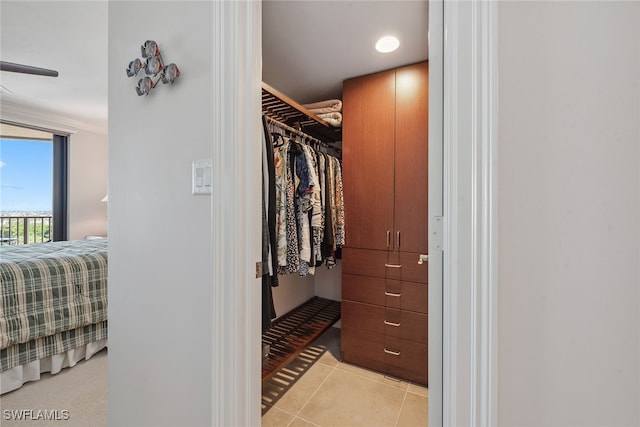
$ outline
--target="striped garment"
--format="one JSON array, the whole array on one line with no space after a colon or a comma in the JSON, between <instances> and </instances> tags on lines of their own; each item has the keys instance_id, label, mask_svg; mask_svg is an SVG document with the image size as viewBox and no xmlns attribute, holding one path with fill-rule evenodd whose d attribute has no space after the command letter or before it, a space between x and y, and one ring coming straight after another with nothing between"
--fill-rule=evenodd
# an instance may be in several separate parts
<instances>
[{"instance_id":1,"label":"striped garment","mask_svg":"<svg viewBox=\"0 0 640 427\"><path fill-rule=\"evenodd\" d=\"M23 353L33 356L57 350L72 344L84 345L92 339L106 338L107 300L107 239L98 239L0 247L0 369L5 370L24 362L17 363Z\"/></svg>"}]
</instances>

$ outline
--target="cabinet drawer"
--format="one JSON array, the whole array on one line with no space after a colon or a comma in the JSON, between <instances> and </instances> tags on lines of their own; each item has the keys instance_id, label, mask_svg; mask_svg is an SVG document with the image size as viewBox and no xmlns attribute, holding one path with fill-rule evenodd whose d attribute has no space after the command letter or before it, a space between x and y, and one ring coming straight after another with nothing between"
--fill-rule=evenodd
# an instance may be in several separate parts
<instances>
[{"instance_id":1,"label":"cabinet drawer","mask_svg":"<svg viewBox=\"0 0 640 427\"><path fill-rule=\"evenodd\" d=\"M391 337L395 337L426 344L427 342L427 316L423 314L374 305L366 304L343 300L341 304L341 318L343 327L348 327L373 332Z\"/></svg>"},{"instance_id":2,"label":"cabinet drawer","mask_svg":"<svg viewBox=\"0 0 640 427\"><path fill-rule=\"evenodd\" d=\"M427 356L427 345L391 337L386 337L382 334L345 327L343 323L341 330L341 348L343 355L343 359L347 362L366 367L426 385L428 368Z\"/></svg>"},{"instance_id":3,"label":"cabinet drawer","mask_svg":"<svg viewBox=\"0 0 640 427\"><path fill-rule=\"evenodd\" d=\"M417 343L410 341L386 336L383 351L385 359L385 363L417 372L426 377L427 371L427 358L428 360L427 344Z\"/></svg>"},{"instance_id":4,"label":"cabinet drawer","mask_svg":"<svg viewBox=\"0 0 640 427\"><path fill-rule=\"evenodd\" d=\"M418 312L427 314L428 302L428 288L426 284L373 277L348 274L342 274L342 299L400 309Z\"/></svg>"},{"instance_id":5,"label":"cabinet drawer","mask_svg":"<svg viewBox=\"0 0 640 427\"><path fill-rule=\"evenodd\" d=\"M343 273L352 274L414 282L427 283L428 273L427 262L418 265L419 253L385 251L351 248L342 248L342 269Z\"/></svg>"}]
</instances>

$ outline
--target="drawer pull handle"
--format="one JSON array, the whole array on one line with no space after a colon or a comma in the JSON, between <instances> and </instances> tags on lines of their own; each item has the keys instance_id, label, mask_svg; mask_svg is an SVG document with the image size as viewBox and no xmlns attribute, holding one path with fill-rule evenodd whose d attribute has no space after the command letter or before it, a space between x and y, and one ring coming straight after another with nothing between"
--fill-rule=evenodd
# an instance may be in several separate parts
<instances>
[{"instance_id":1,"label":"drawer pull handle","mask_svg":"<svg viewBox=\"0 0 640 427\"><path fill-rule=\"evenodd\" d=\"M400 354L400 352L396 352L389 350L385 348L384 347L384 352L388 354L394 355L395 356L399 356Z\"/></svg>"},{"instance_id":2,"label":"drawer pull handle","mask_svg":"<svg viewBox=\"0 0 640 427\"><path fill-rule=\"evenodd\" d=\"M385 291L385 295L387 296L396 297L401 297L401 293L393 293Z\"/></svg>"},{"instance_id":3,"label":"drawer pull handle","mask_svg":"<svg viewBox=\"0 0 640 427\"><path fill-rule=\"evenodd\" d=\"M385 267L390 268L401 268L402 266L403 265L397 264L388 264L384 263Z\"/></svg>"},{"instance_id":4,"label":"drawer pull handle","mask_svg":"<svg viewBox=\"0 0 640 427\"><path fill-rule=\"evenodd\" d=\"M389 321L384 320L384 324L390 326L399 327L400 325L400 323L389 322Z\"/></svg>"},{"instance_id":5,"label":"drawer pull handle","mask_svg":"<svg viewBox=\"0 0 640 427\"><path fill-rule=\"evenodd\" d=\"M391 231L389 230L387 230L387 239L386 244L387 242L387 248L390 247L390 241Z\"/></svg>"}]
</instances>

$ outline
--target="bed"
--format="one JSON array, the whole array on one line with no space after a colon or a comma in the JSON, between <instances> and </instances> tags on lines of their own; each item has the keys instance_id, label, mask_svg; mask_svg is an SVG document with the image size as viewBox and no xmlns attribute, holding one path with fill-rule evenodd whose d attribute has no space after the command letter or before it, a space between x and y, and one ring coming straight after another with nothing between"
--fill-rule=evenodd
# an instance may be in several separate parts
<instances>
[{"instance_id":1,"label":"bed","mask_svg":"<svg viewBox=\"0 0 640 427\"><path fill-rule=\"evenodd\" d=\"M0 394L14 390L22 386L25 382L38 380L43 372L57 373L65 367L74 366L78 361L89 358L107 345L107 239L89 239L28 245L0 246Z\"/></svg>"}]
</instances>

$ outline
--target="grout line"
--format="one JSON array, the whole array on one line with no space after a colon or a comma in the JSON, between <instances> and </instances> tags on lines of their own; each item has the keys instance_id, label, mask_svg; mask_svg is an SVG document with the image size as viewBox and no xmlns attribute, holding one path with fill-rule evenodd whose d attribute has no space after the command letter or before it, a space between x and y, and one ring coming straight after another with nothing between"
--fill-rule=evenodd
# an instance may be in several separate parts
<instances>
[{"instance_id":1,"label":"grout line","mask_svg":"<svg viewBox=\"0 0 640 427\"><path fill-rule=\"evenodd\" d=\"M405 396L404 394L403 400L397 415L396 420L394 424L394 427L397 427L400 417L401 414L405 404L408 391L409 390L405 391Z\"/></svg>"},{"instance_id":2,"label":"grout line","mask_svg":"<svg viewBox=\"0 0 640 427\"><path fill-rule=\"evenodd\" d=\"M313 398L331 375L332 375L335 370L337 365L335 365L328 374L310 396L307 400L298 411L295 415L298 416Z\"/></svg>"},{"instance_id":3,"label":"grout line","mask_svg":"<svg viewBox=\"0 0 640 427\"><path fill-rule=\"evenodd\" d=\"M377 383L383 384L394 388L403 391L407 391L410 383L400 379L396 379L375 371L368 370L368 372L372 372L374 374L379 375L383 378L379 379L375 379L347 370L337 369L341 372L349 374ZM404 389L388 384L380 380L386 378L396 381L400 383L404 382L407 384L407 388ZM366 369L359 366L347 364L346 362L338 362L338 364L344 363L350 366L353 366L357 368L365 370Z\"/></svg>"},{"instance_id":4,"label":"grout line","mask_svg":"<svg viewBox=\"0 0 640 427\"><path fill-rule=\"evenodd\" d=\"M424 397L428 399L429 398L428 393L429 390L428 387L424 387L423 385L414 383L413 382L409 382L409 386L407 389L407 391L418 396ZM426 395L427 393L426 397L425 395L415 391L411 391L411 385L414 385L415 387L419 387L423 388L427 390Z\"/></svg>"},{"instance_id":5,"label":"grout line","mask_svg":"<svg viewBox=\"0 0 640 427\"><path fill-rule=\"evenodd\" d=\"M412 394L417 396L427 398L428 400L428 395L426 396L423 394L422 394L409 390L406 391Z\"/></svg>"},{"instance_id":6,"label":"grout line","mask_svg":"<svg viewBox=\"0 0 640 427\"><path fill-rule=\"evenodd\" d=\"M285 409L274 406L273 405L271 409L276 409L286 413L287 414L292 416L293 418L293 420L296 416L295 413L293 413Z\"/></svg>"},{"instance_id":7,"label":"grout line","mask_svg":"<svg viewBox=\"0 0 640 427\"><path fill-rule=\"evenodd\" d=\"M317 427L321 427L321 425L319 424L317 424L303 417L295 416L294 416L292 420L286 425L289 426L297 419L300 419L310 424Z\"/></svg>"}]
</instances>

